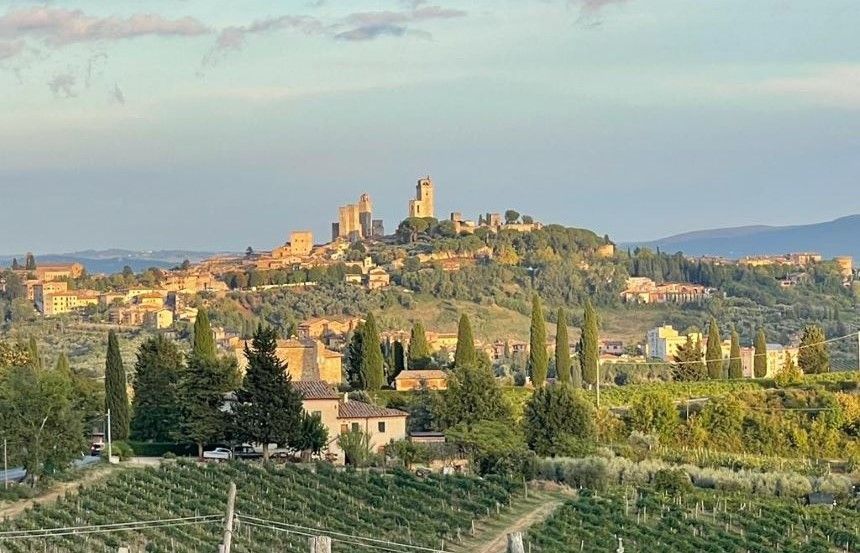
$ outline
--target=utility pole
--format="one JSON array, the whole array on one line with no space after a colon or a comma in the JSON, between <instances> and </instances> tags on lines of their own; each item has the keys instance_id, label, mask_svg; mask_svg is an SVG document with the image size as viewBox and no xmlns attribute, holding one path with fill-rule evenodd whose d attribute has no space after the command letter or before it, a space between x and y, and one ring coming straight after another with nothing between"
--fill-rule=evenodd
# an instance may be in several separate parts
<instances>
[{"instance_id":1,"label":"utility pole","mask_svg":"<svg viewBox=\"0 0 860 553\"><path fill-rule=\"evenodd\" d=\"M112 453L111 430L111 416L110 409L107 409L107 424L106 433L107 441L108 461L110 464L112 457Z\"/></svg>"},{"instance_id":2,"label":"utility pole","mask_svg":"<svg viewBox=\"0 0 860 553\"><path fill-rule=\"evenodd\" d=\"M600 379L601 381L600 374L600 361L599 356L597 361L596 390L596 405L598 409L600 406Z\"/></svg>"},{"instance_id":3,"label":"utility pole","mask_svg":"<svg viewBox=\"0 0 860 553\"><path fill-rule=\"evenodd\" d=\"M7 451L7 440L4 436L3 443L3 452L4 474L4 489L8 489L8 474Z\"/></svg>"},{"instance_id":4,"label":"utility pole","mask_svg":"<svg viewBox=\"0 0 860 553\"><path fill-rule=\"evenodd\" d=\"M236 484L231 481L228 493L226 517L222 543L219 547L219 553L230 553L231 549L233 529L234 519L234 513L236 493Z\"/></svg>"}]
</instances>

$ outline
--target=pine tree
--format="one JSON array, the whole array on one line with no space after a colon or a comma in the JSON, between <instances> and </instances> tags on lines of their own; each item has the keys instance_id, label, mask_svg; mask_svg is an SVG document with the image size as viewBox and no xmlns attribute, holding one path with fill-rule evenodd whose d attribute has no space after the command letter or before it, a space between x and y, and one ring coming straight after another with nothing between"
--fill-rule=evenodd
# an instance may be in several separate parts
<instances>
[{"instance_id":1,"label":"pine tree","mask_svg":"<svg viewBox=\"0 0 860 553\"><path fill-rule=\"evenodd\" d=\"M180 416L177 395L177 386L184 368L182 355L175 344L160 334L143 342L139 348L135 365L135 376L133 382L131 436L138 440L169 441L179 424Z\"/></svg>"},{"instance_id":2,"label":"pine tree","mask_svg":"<svg viewBox=\"0 0 860 553\"><path fill-rule=\"evenodd\" d=\"M590 300L586 300L583 318L579 351L581 368L583 379L590 386L597 383L599 357L598 316L591 303Z\"/></svg>"},{"instance_id":3,"label":"pine tree","mask_svg":"<svg viewBox=\"0 0 860 553\"><path fill-rule=\"evenodd\" d=\"M477 354L475 348L473 335L469 319L466 314L462 314L458 326L458 337L454 360L454 366L457 367L475 366L477 362Z\"/></svg>"},{"instance_id":4,"label":"pine tree","mask_svg":"<svg viewBox=\"0 0 860 553\"><path fill-rule=\"evenodd\" d=\"M263 445L263 462L269 461L269 443L288 444L295 443L299 436L302 402L300 394L293 389L285 364L277 357L277 332L273 329L260 326L253 337L251 345L245 347L245 353L248 363L242 385L236 394L236 406L234 410L234 423L238 438Z\"/></svg>"},{"instance_id":5,"label":"pine tree","mask_svg":"<svg viewBox=\"0 0 860 553\"><path fill-rule=\"evenodd\" d=\"M215 359L217 355L213 332L211 326L206 310L199 308L193 328L193 334L192 353L206 359Z\"/></svg>"},{"instance_id":6,"label":"pine tree","mask_svg":"<svg viewBox=\"0 0 860 553\"><path fill-rule=\"evenodd\" d=\"M702 358L701 343L698 341L694 343L691 336L688 333L685 344L677 348L673 357L676 364L674 368L674 380L679 381L698 381L705 379L706 370Z\"/></svg>"},{"instance_id":7,"label":"pine tree","mask_svg":"<svg viewBox=\"0 0 860 553\"><path fill-rule=\"evenodd\" d=\"M571 365L570 348L567 325L567 318L563 309L559 307L557 317L556 344L555 358L556 370L560 382L568 384L571 380Z\"/></svg>"},{"instance_id":8,"label":"pine tree","mask_svg":"<svg viewBox=\"0 0 860 553\"><path fill-rule=\"evenodd\" d=\"M226 393L233 390L237 375L236 358L228 357L217 359L211 359L192 354L189 358L185 367L182 371L178 382L177 399L181 415L177 430L174 435L176 439L196 444L198 449L198 457L202 458L204 445L215 442L223 437L229 422L228 415L222 410Z\"/></svg>"},{"instance_id":9,"label":"pine tree","mask_svg":"<svg viewBox=\"0 0 860 553\"><path fill-rule=\"evenodd\" d=\"M124 440L128 438L130 426L130 418L127 385L127 379L119 347L119 343L115 331L111 330L108 335L108 341L105 370L105 404L111 415L111 426L112 440Z\"/></svg>"},{"instance_id":10,"label":"pine tree","mask_svg":"<svg viewBox=\"0 0 860 553\"><path fill-rule=\"evenodd\" d=\"M824 330L819 325L808 325L805 329L800 343L798 355L798 363L804 374L816 374L825 373L830 371L829 355L827 351L826 340Z\"/></svg>"},{"instance_id":11,"label":"pine tree","mask_svg":"<svg viewBox=\"0 0 860 553\"><path fill-rule=\"evenodd\" d=\"M438 412L434 410L442 427L447 428L460 424L469 426L483 421L496 420L510 421L511 416L510 407L503 395L501 387L491 371L485 368L467 364L468 365L455 365L448 381L447 389L441 392L441 400L437 406Z\"/></svg>"},{"instance_id":12,"label":"pine tree","mask_svg":"<svg viewBox=\"0 0 860 553\"><path fill-rule=\"evenodd\" d=\"M706 364L709 378L714 379L719 379L723 377L723 363L720 332L715 318L712 318L709 325L709 331L706 346Z\"/></svg>"},{"instance_id":13,"label":"pine tree","mask_svg":"<svg viewBox=\"0 0 860 553\"><path fill-rule=\"evenodd\" d=\"M731 334L730 360L729 361L729 378L736 379L743 378L743 370L742 361L740 357L741 351L740 353L739 335L734 329Z\"/></svg>"},{"instance_id":14,"label":"pine tree","mask_svg":"<svg viewBox=\"0 0 860 553\"><path fill-rule=\"evenodd\" d=\"M368 390L378 390L382 388L385 383L384 368L384 361L379 334L373 313L369 313L363 326L362 346L362 354L360 368L360 377L361 389Z\"/></svg>"},{"instance_id":15,"label":"pine tree","mask_svg":"<svg viewBox=\"0 0 860 553\"><path fill-rule=\"evenodd\" d=\"M546 382L549 360L546 345L546 333L545 322L539 297L535 293L532 300L532 309L530 329L530 342L529 361L528 368L532 383L535 388L542 388Z\"/></svg>"},{"instance_id":16,"label":"pine tree","mask_svg":"<svg viewBox=\"0 0 860 553\"><path fill-rule=\"evenodd\" d=\"M765 333L763 328L759 328L757 331L754 343L754 378L763 378L767 376L768 369L767 346Z\"/></svg>"},{"instance_id":17,"label":"pine tree","mask_svg":"<svg viewBox=\"0 0 860 553\"><path fill-rule=\"evenodd\" d=\"M413 326L411 331L408 352L408 369L425 369L429 367L431 361L431 357L429 345L427 341L425 329L421 322L416 322Z\"/></svg>"},{"instance_id":18,"label":"pine tree","mask_svg":"<svg viewBox=\"0 0 860 553\"><path fill-rule=\"evenodd\" d=\"M796 364L790 352L786 351L784 355L783 364L777 372L775 376L776 383L780 386L787 386L800 383L803 379L803 374Z\"/></svg>"}]
</instances>

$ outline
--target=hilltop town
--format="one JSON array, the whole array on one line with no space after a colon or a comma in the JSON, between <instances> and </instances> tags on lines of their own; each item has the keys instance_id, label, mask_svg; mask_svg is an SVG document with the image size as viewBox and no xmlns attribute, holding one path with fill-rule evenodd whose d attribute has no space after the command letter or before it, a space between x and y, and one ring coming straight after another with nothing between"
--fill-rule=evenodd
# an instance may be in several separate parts
<instances>
[{"instance_id":1,"label":"hilltop town","mask_svg":"<svg viewBox=\"0 0 860 553\"><path fill-rule=\"evenodd\" d=\"M44 319L61 319L93 329L100 327L184 335L200 307L207 307L219 323L214 330L219 347L240 357L244 342L259 319L257 315L244 315L240 322L223 310L256 296L255 305L277 304L275 291L297 298L344 294L342 285L362 290L371 303L380 297L409 305L424 296L459 299L456 289L443 291L468 272L477 288L499 271L512 281L507 292L490 301L525 315L527 301L515 302L517 296L527 299L530 288L540 292L541 279L560 269L577 278L605 274L594 289L603 295L602 304L617 310L627 307L633 317L646 305L680 323L686 320L675 307L692 306L700 308L733 294L715 278L682 274L684 266L700 273L759 274L760 289L768 293L810 292L820 286L823 279L836 280L850 294L854 279L853 259L845 255L830 262L813 252L731 259L718 258L686 258L645 251L618 252L612 240L586 231L547 226L515 211L480 214L474 222L455 212L443 220L436 219L436 186L429 176L417 179L414 196L405 202L404 217L392 234L386 234L384 220L374 217L371 195L363 192L356 203L339 207L329 240L319 244L311 230L293 230L284 244L267 251L249 248L242 255L223 255L165 270L152 269L140 274L90 275L80 263L43 265L31 254L8 269L2 288L11 296L20 287L19 309L33 308ZM336 386L344 382L344 350L364 316L349 309L294 310L282 323L278 350L295 380L322 380ZM612 325L604 325L600 351L606 363L624 367L670 361L687 338L702 343L702 334L695 324L684 333L665 323L649 325L645 316L637 332L613 332ZM529 351L522 332L499 328L494 335L482 333L478 344L489 358L522 380ZM769 375L775 374L788 352L796 358L799 332L779 334L784 343L769 343ZM441 357L454 355L456 336L450 322L439 328L428 328L429 346ZM385 326L382 336L387 341L408 347L409 327ZM752 326L745 335L749 345L742 348L745 376L752 376ZM551 304L572 307L580 302L561 289L547 298ZM661 259L673 267L655 271L654 264ZM546 348L556 347L551 336ZM539 242L524 238L533 233Z\"/></svg>"}]
</instances>

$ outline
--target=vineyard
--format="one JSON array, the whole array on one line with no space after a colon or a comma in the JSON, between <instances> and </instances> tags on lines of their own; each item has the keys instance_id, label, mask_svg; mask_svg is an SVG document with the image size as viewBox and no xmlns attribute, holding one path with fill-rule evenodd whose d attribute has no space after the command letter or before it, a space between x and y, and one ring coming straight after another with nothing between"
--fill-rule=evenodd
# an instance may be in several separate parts
<instances>
[{"instance_id":1,"label":"vineyard","mask_svg":"<svg viewBox=\"0 0 860 553\"><path fill-rule=\"evenodd\" d=\"M273 467L251 464L198 465L181 463L154 469L124 471L101 483L63 498L51 506L38 506L0 527L0 552L106 552L125 545L133 553L216 551L220 538L229 481L238 484L236 510L239 521L233 544L234 552L307 551L307 535L331 534L335 553L371 551L370 545L356 536L372 537L377 545L390 541L405 544L448 550L470 531L474 522L509 508L517 485L500 479L480 479L462 476L434 476L419 478L401 470L386 473L344 472L322 464L313 470L291 466ZM121 526L135 521L151 521L147 524ZM48 537L37 529L54 528ZM393 551L414 551L401 545Z\"/></svg>"},{"instance_id":2,"label":"vineyard","mask_svg":"<svg viewBox=\"0 0 860 553\"><path fill-rule=\"evenodd\" d=\"M568 501L543 523L531 529L527 537L533 552L586 551L598 552L615 551L620 537L626 552L648 551L725 553L730 552L841 552L854 553L860 550L860 515L850 508L806 507L790 501L699 491L672 497L645 489L615 488L607 492L582 492L578 498Z\"/></svg>"}]
</instances>

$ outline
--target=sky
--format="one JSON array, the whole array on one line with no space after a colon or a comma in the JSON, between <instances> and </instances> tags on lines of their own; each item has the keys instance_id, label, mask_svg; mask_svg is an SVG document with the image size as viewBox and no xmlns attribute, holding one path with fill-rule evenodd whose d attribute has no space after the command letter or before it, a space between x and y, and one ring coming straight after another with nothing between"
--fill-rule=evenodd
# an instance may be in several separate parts
<instances>
[{"instance_id":1,"label":"sky","mask_svg":"<svg viewBox=\"0 0 860 553\"><path fill-rule=\"evenodd\" d=\"M320 243L328 238L338 208L367 191L389 232L404 218L417 179L429 173L437 186L437 217L457 210L469 217L512 208L544 221L591 229L621 241L645 240L696 229L753 224L803 224L860 212L860 39L860 3L855 0L717 0L423 0L68 0L62 1L0 0L0 253L56 253L95 248L233 250L270 248L286 241L291 230L310 228Z\"/></svg>"}]
</instances>

